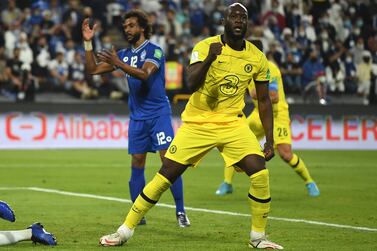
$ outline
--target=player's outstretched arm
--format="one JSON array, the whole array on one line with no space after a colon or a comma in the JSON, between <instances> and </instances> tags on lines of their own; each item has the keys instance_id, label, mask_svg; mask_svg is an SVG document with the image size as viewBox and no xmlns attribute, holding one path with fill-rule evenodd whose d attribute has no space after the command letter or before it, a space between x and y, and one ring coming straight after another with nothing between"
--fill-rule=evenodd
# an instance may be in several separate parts
<instances>
[{"instance_id":1,"label":"player's outstretched arm","mask_svg":"<svg viewBox=\"0 0 377 251\"><path fill-rule=\"evenodd\" d=\"M114 47L113 46L111 50L104 50L98 53L98 57L101 61L116 67L122 70L126 73L130 75L143 81L145 81L154 73L158 70L158 66L157 65L153 63L148 61L143 64L142 68L133 67L125 63L120 60L115 51Z\"/></svg>"},{"instance_id":2,"label":"player's outstretched arm","mask_svg":"<svg viewBox=\"0 0 377 251\"><path fill-rule=\"evenodd\" d=\"M265 132L266 138L266 142L264 148L265 159L268 161L274 156L273 139L273 119L272 106L271 101L269 96L268 81L255 81L256 93L258 101L258 105L260 117Z\"/></svg>"},{"instance_id":3,"label":"player's outstretched arm","mask_svg":"<svg viewBox=\"0 0 377 251\"><path fill-rule=\"evenodd\" d=\"M187 68L188 76L188 86L191 91L195 91L199 89L202 85L204 83L205 77L208 71L208 70L212 63L217 57L217 56L221 54L223 44L218 42L216 43L212 43L210 46L209 50L208 55L204 61L195 63L191 65Z\"/></svg>"},{"instance_id":4,"label":"player's outstretched arm","mask_svg":"<svg viewBox=\"0 0 377 251\"><path fill-rule=\"evenodd\" d=\"M82 32L84 43L85 52L86 66L86 71L90 74L100 74L113 71L114 67L110 64L104 62L97 64L94 53L93 54L92 40L94 36L96 28L97 28L97 24L94 24L93 27L90 27L90 22L89 18L87 18L83 21L82 26Z\"/></svg>"}]
</instances>

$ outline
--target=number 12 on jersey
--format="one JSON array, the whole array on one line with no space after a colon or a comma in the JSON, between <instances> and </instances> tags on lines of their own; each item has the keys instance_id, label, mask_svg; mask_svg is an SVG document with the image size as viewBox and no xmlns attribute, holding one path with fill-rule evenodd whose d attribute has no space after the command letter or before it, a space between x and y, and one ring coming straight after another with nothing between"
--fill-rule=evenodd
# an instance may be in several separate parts
<instances>
[{"instance_id":1,"label":"number 12 on jersey","mask_svg":"<svg viewBox=\"0 0 377 251\"><path fill-rule=\"evenodd\" d=\"M173 137L167 136L167 138L164 132L158 132L157 134L156 132L157 142L158 140L158 145L163 145L169 142L171 142L172 138Z\"/></svg>"}]
</instances>

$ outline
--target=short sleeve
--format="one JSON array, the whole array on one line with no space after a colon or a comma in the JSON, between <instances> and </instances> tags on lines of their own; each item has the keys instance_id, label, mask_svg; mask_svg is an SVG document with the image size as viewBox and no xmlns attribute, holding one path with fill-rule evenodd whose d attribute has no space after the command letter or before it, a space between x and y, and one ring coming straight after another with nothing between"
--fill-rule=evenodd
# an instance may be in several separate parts
<instances>
[{"instance_id":1,"label":"short sleeve","mask_svg":"<svg viewBox=\"0 0 377 251\"><path fill-rule=\"evenodd\" d=\"M153 47L148 50L147 49L147 54L145 60L145 62L150 62L154 64L159 68L164 62L164 57L162 49L158 47Z\"/></svg>"},{"instance_id":2,"label":"short sleeve","mask_svg":"<svg viewBox=\"0 0 377 251\"><path fill-rule=\"evenodd\" d=\"M208 55L209 48L209 44L203 41L202 41L198 43L197 43L193 49L192 52L190 60L190 64L194 64L195 63L204 61Z\"/></svg>"},{"instance_id":3,"label":"short sleeve","mask_svg":"<svg viewBox=\"0 0 377 251\"><path fill-rule=\"evenodd\" d=\"M266 57L263 53L259 62L259 71L254 74L254 81L270 81L270 71L267 58Z\"/></svg>"}]
</instances>

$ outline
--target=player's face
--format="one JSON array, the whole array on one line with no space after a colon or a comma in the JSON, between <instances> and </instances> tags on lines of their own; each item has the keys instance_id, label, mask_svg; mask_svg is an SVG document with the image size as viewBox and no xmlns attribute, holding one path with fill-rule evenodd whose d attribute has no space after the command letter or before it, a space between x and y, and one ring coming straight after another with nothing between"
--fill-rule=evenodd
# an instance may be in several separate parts
<instances>
[{"instance_id":1,"label":"player's face","mask_svg":"<svg viewBox=\"0 0 377 251\"><path fill-rule=\"evenodd\" d=\"M247 30L247 22L248 18L247 13L244 8L238 5L236 5L229 8L224 20L225 22L225 32L230 36L237 39L241 39L244 38Z\"/></svg>"},{"instance_id":2,"label":"player's face","mask_svg":"<svg viewBox=\"0 0 377 251\"><path fill-rule=\"evenodd\" d=\"M131 44L134 44L140 39L141 35L144 31L144 29L139 26L138 21L136 17L131 17L127 19L126 19L123 25L124 31L125 32L127 41Z\"/></svg>"}]
</instances>

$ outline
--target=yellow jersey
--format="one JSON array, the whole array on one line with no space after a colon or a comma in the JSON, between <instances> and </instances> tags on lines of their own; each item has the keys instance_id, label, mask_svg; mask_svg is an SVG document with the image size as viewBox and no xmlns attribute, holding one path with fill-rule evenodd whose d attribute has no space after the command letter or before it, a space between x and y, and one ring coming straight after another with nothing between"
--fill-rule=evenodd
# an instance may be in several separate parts
<instances>
[{"instance_id":1,"label":"yellow jersey","mask_svg":"<svg viewBox=\"0 0 377 251\"><path fill-rule=\"evenodd\" d=\"M270 71L270 75L269 90L272 90L277 91L279 99L277 103L273 103L272 105L273 109L274 114L275 113L282 110L288 109L288 103L286 102L283 84L281 73L279 69L275 64L270 61L268 61L268 66ZM255 85L253 81L252 81L249 86L249 91L251 92L254 88L255 90ZM254 105L256 110L258 107L258 103L256 99L252 99Z\"/></svg>"},{"instance_id":2,"label":"yellow jersey","mask_svg":"<svg viewBox=\"0 0 377 251\"><path fill-rule=\"evenodd\" d=\"M206 75L203 85L196 91L191 96L182 115L182 120L186 122L228 122L237 120L243 113L243 109L245 105L244 96L250 83L252 80L261 81L269 81L270 76L267 59L263 53L249 41L245 41L245 48L241 51L234 50L226 44L222 49L222 51L212 63ZM191 57L190 64L204 61L208 55L209 49L211 43L221 42L221 37L218 35L200 41L193 49Z\"/></svg>"}]
</instances>

